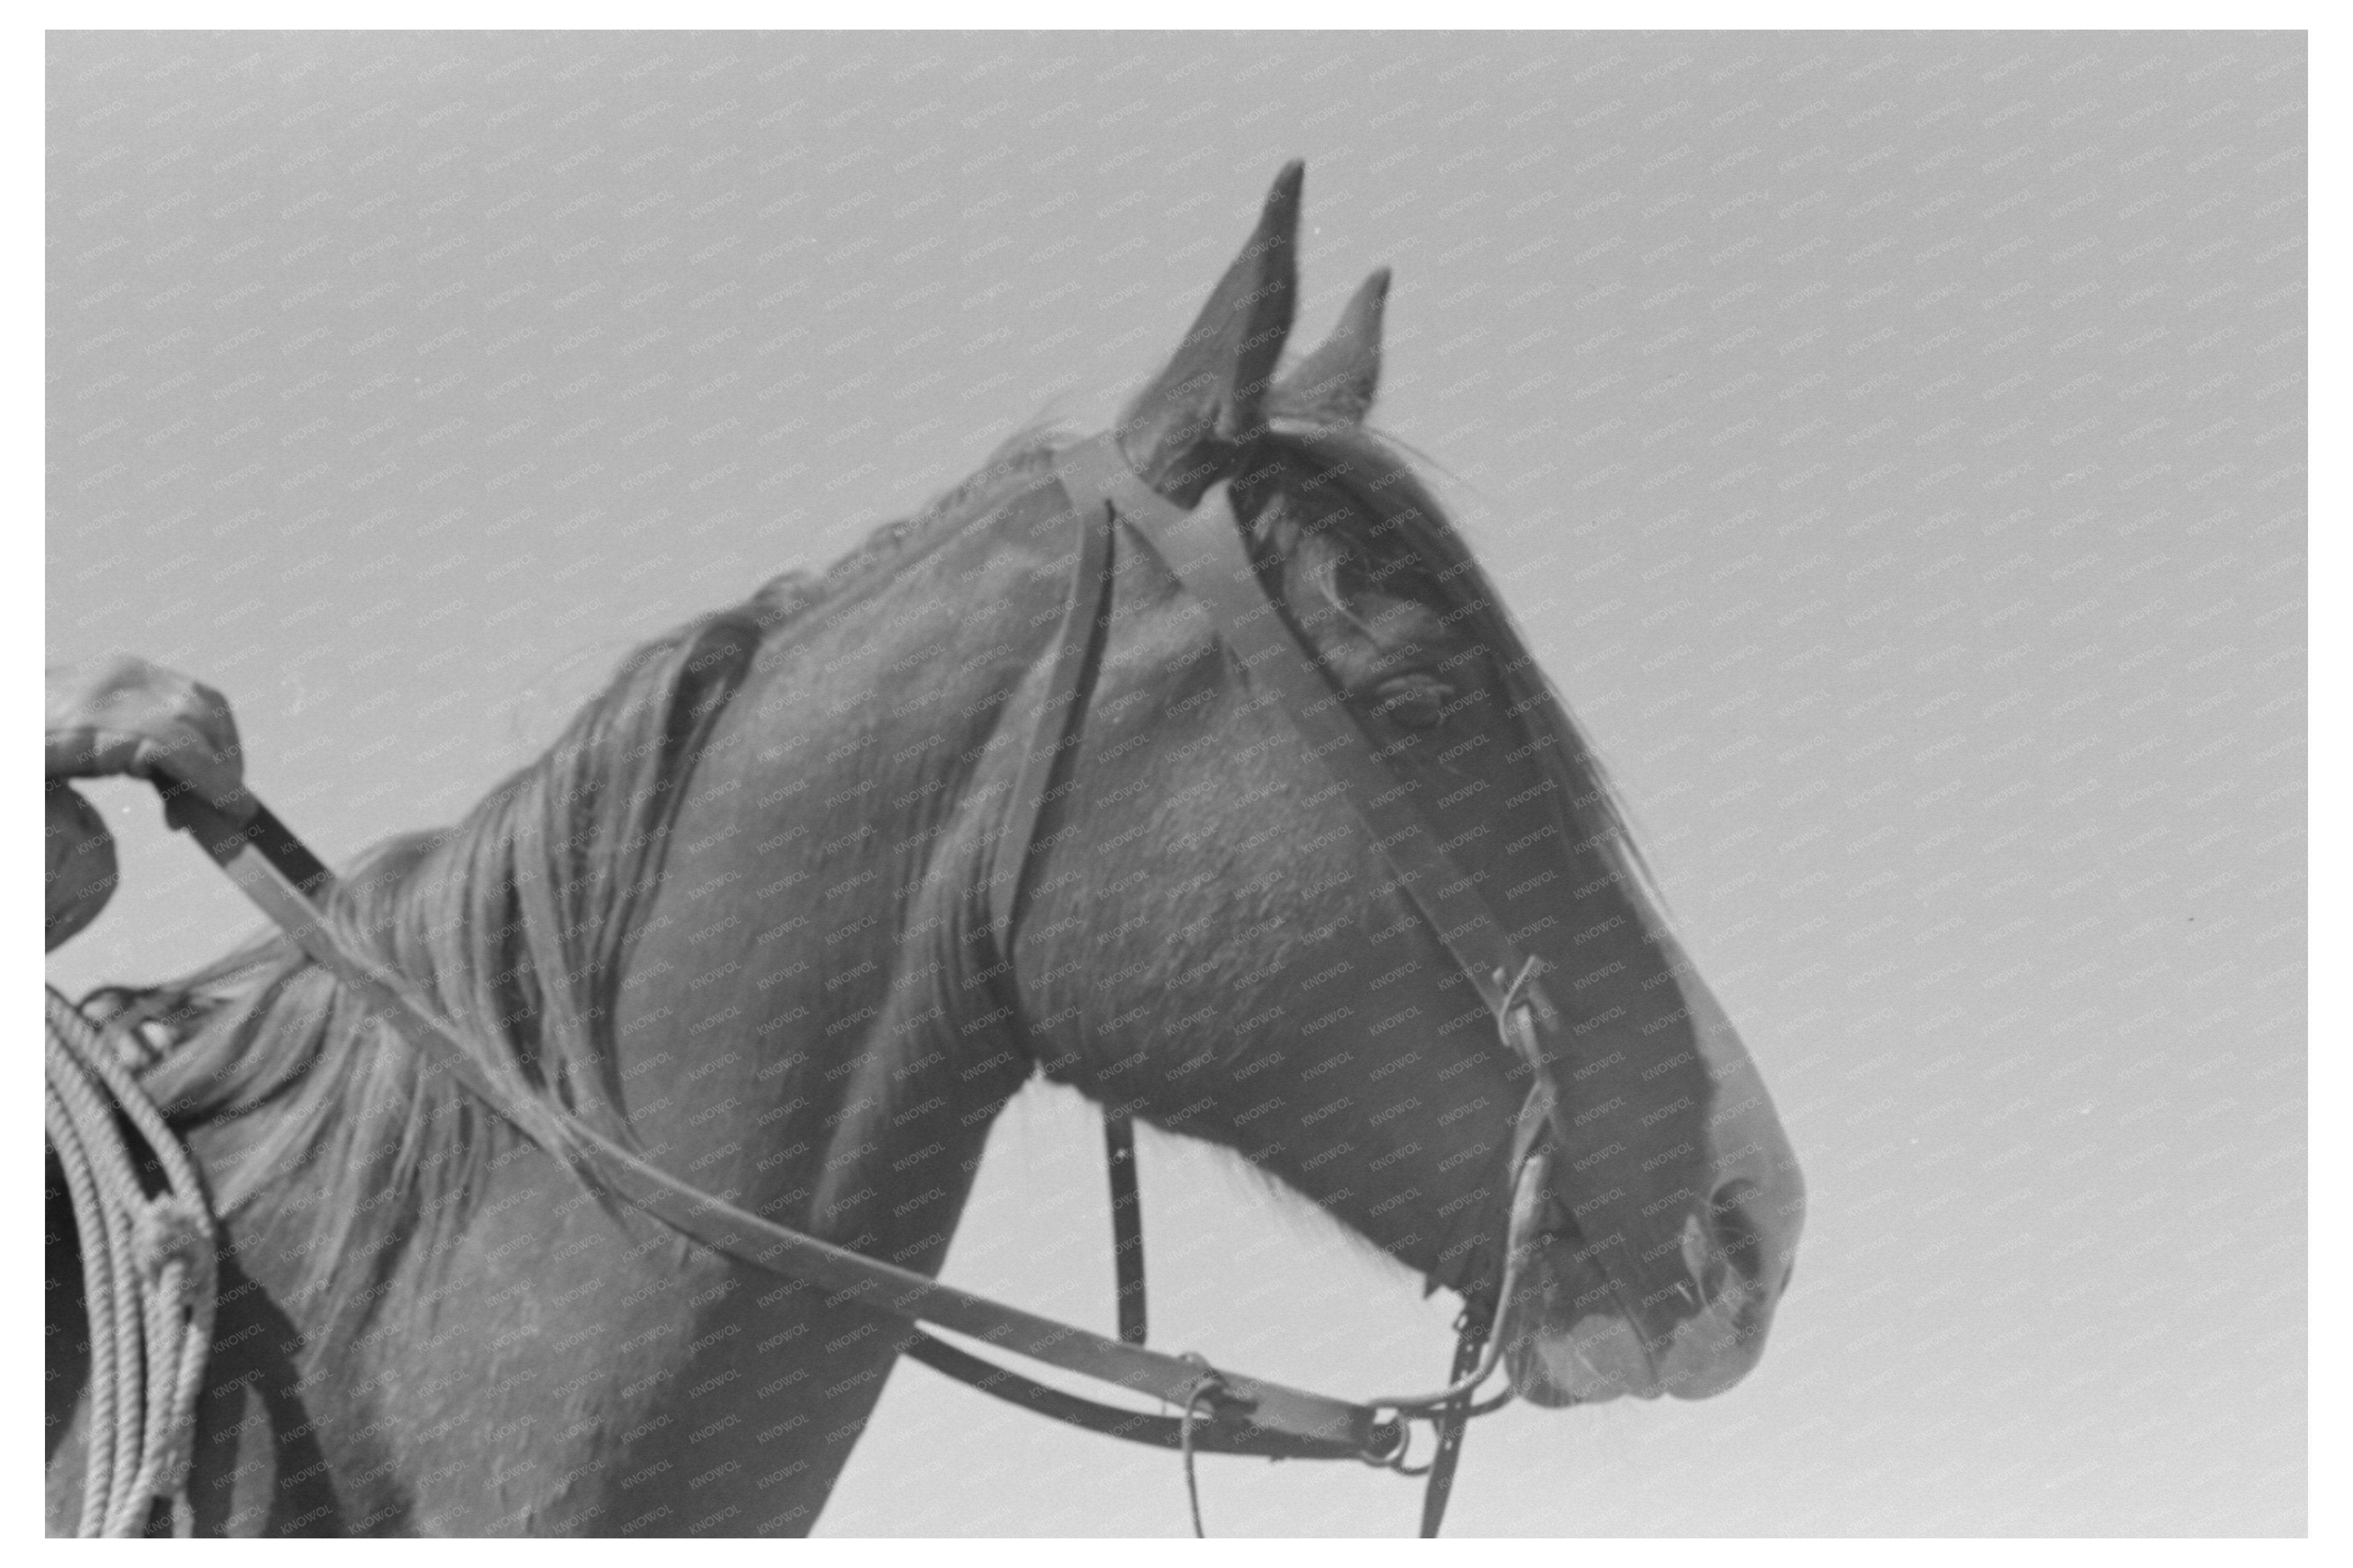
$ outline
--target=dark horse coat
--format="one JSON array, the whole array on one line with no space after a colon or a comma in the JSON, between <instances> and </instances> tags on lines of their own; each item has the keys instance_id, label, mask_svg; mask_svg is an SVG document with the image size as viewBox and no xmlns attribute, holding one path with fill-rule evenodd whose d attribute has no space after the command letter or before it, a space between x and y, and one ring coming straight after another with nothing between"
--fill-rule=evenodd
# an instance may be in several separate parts
<instances>
[{"instance_id":1,"label":"dark horse coat","mask_svg":"<svg viewBox=\"0 0 2353 1568\"><path fill-rule=\"evenodd\" d=\"M760 1214L923 1272L939 1267L997 1109L1039 1073L1172 1131L1224 1145L1440 1287L1492 1288L1509 1195L1504 1160L1525 1079L1320 766L1151 549L1119 536L1113 611L1063 796L1040 824L1030 899L1010 952L994 951L984 891L1008 841L1005 802L1039 706L1073 539L1047 438L1032 437L819 577L787 577L640 651L552 747L448 831L396 840L344 879L330 914L346 938L397 970L544 1126L526 1140L448 1088L295 951L270 942L151 996L149 1012L182 1010L186 1040L149 1079L202 1161L227 1218L219 1336L190 1490L206 1532L800 1533L814 1522L900 1348L896 1324L714 1255L604 1199L565 1162L562 1129L575 1118ZM1544 1241L1502 1323L1514 1387L1541 1404L1719 1392L1754 1365L1791 1264L1804 1202L1797 1167L1739 1039L1668 932L1600 771L1464 546L1403 460L1360 427L1377 382L1384 274L1361 291L1331 343L1277 379L1294 296L1295 166L1183 344L1117 426L1135 473L1183 506L1223 479L1268 586L1374 744L1546 972L1577 1146L1555 1164ZM52 1521L78 1489L74 1280L52 1257Z\"/></svg>"}]
</instances>

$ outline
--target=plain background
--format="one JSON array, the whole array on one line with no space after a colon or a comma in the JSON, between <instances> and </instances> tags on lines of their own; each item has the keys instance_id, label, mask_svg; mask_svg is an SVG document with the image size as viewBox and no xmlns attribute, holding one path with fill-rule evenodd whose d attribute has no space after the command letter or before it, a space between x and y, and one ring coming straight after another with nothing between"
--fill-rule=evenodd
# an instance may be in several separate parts
<instances>
[{"instance_id":1,"label":"plain background","mask_svg":"<svg viewBox=\"0 0 2353 1568\"><path fill-rule=\"evenodd\" d=\"M1454 1534L2290 1533L2305 1527L2305 45L2298 35L801 36L50 36L47 111L47 657L131 648L212 681L235 701L260 793L332 861L394 830L448 821L543 745L631 644L911 511L1035 416L1098 426L1175 344L1288 156L1307 159L1303 343L1373 265L1396 268L1380 424L1419 450L1565 694L1611 758L1691 951L1745 1033L1807 1168L1813 1206L1797 1277L1759 1371L1715 1402L1505 1413L1472 1433L1450 1523ZM1445 1367L1448 1305L1217 1157L1157 1138L1143 1152L1156 1341L1285 1381L1359 1396L1432 1384ZM823 1534L1176 1533L1187 1525L1175 1459L1054 1427L902 1366L818 1528ZM1103 1329L1112 1318L1106 1210L1092 1121L1067 1094L1032 1091L998 1128L947 1277ZM61 986L161 975L215 954L252 920L135 787L101 786L130 885L49 972ZM1408 1534L1419 1493L1370 1470L1209 1459L1201 1475L1213 1534Z\"/></svg>"}]
</instances>

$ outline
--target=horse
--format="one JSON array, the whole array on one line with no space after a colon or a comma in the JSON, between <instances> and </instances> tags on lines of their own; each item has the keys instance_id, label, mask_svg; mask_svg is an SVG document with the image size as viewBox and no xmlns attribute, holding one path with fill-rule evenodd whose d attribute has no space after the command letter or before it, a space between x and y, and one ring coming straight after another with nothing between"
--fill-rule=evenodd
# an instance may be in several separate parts
<instances>
[{"instance_id":1,"label":"horse","mask_svg":"<svg viewBox=\"0 0 2353 1568\"><path fill-rule=\"evenodd\" d=\"M1063 436L1026 429L955 488L820 573L789 573L638 650L551 746L448 829L393 838L335 884L325 912L342 941L404 979L537 1131L493 1117L284 938L252 942L187 977L121 999L176 1038L144 1078L202 1169L222 1224L216 1337L187 1488L199 1534L798 1534L812 1528L909 1336L899 1320L700 1246L584 1179L564 1129L585 1127L753 1213L928 1276L941 1266L997 1114L1034 1076L1230 1152L1438 1289L1491 1288L1514 1197L1503 1163L1525 1086L1481 1025L1490 1017L1303 740L1155 551L1121 533L1084 718L1029 845L1005 821L1041 702L1072 543L1053 467ZM1179 507L1224 483L1255 569L1349 715L1544 970L1568 1148L1544 1177L1541 1232L1497 1329L1511 1390L1542 1406L1722 1393L1756 1364L1791 1270L1805 1202L1799 1169L1739 1036L1673 937L1606 771L1411 461L1365 425L1377 389L1387 270L1366 281L1327 342L1286 370L1301 171L1292 164L1187 335L1113 428L1133 474ZM77 1278L51 1198L49 1419L51 1527L74 1517L86 1406ZM1003 856L1019 853L1029 876L1018 926L999 937L987 894Z\"/></svg>"}]
</instances>

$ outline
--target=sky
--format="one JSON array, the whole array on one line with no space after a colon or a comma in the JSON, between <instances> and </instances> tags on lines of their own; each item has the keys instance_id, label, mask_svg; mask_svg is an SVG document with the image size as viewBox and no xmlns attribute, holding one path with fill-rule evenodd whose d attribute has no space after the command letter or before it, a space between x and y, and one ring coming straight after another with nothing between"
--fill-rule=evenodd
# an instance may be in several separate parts
<instances>
[{"instance_id":1,"label":"sky","mask_svg":"<svg viewBox=\"0 0 2353 1568\"><path fill-rule=\"evenodd\" d=\"M47 42L47 658L134 650L215 683L235 703L258 792L332 862L394 832L448 821L541 749L634 643L912 512L1038 418L1097 429L1173 348L1289 157L1307 162L1298 342L1316 342L1366 271L1393 268L1379 426L1414 450L1613 770L1688 950L1744 1033L1807 1170L1810 1225L1769 1351L1746 1383L1715 1401L1504 1412L1472 1433L1449 1523L1456 1534L2295 1534L2305 1525L2306 48L2298 34L600 35L50 35ZM1207 1149L1146 1132L1141 1155L1155 1343L1343 1396L1432 1385L1450 1353L1449 1303ZM818 1529L822 1535L1176 1534L1187 1524L1175 1457L1060 1428L902 1364ZM1108 1331L1112 1323L1108 1213L1093 1119L1068 1091L1032 1086L997 1125L945 1278ZM162 976L213 956L252 925L237 895L129 784L91 789L121 840L126 891L48 969L61 987ZM1212 1534L1410 1534L1419 1492L1370 1469L1208 1458L1200 1480Z\"/></svg>"}]
</instances>

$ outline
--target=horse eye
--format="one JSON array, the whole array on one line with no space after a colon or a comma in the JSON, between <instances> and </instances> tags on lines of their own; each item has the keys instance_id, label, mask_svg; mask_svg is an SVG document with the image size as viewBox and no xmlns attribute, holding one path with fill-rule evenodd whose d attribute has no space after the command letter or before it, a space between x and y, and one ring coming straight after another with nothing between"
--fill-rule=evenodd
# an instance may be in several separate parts
<instances>
[{"instance_id":1,"label":"horse eye","mask_svg":"<svg viewBox=\"0 0 2353 1568\"><path fill-rule=\"evenodd\" d=\"M1444 722L1446 705L1454 694L1450 684L1424 673L1395 676L1375 688L1375 711L1410 729L1433 729Z\"/></svg>"}]
</instances>

